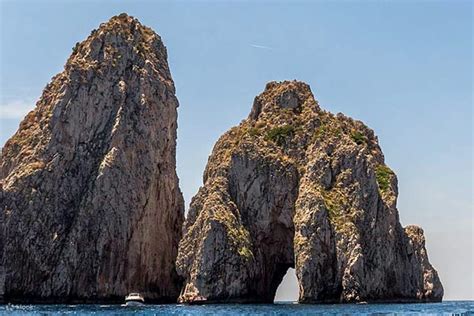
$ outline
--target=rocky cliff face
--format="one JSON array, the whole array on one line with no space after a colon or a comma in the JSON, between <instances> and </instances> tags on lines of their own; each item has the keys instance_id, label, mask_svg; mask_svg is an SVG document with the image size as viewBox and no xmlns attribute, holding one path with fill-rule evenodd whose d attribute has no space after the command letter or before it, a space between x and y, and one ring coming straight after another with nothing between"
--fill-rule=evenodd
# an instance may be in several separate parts
<instances>
[{"instance_id":1,"label":"rocky cliff face","mask_svg":"<svg viewBox=\"0 0 474 316\"><path fill-rule=\"evenodd\" d=\"M123 300L123 296L132 291L139 291L152 301L175 301L179 293L180 284L175 271L175 261L183 218L183 202L175 169L175 156L178 102L167 62L167 52L159 36L133 18L122 14L101 25L83 42L76 45L62 72L54 77L45 89L35 108L21 123L18 131L3 147L0 169L1 188L0 195L0 295L9 301L33 300L52 301L95 300Z\"/></svg>"},{"instance_id":2,"label":"rocky cliff face","mask_svg":"<svg viewBox=\"0 0 474 316\"><path fill-rule=\"evenodd\" d=\"M400 224L396 205L397 193L397 177L384 162L384 157L373 132L362 123L340 114L334 115L321 109L306 84L299 82L268 83L264 92L256 98L249 117L221 137L215 146L204 174L204 184L192 201L180 244L177 265L178 271L186 280L180 298L183 303L204 300L211 302L272 302L278 285L289 267L296 267L300 290L299 301L303 303L326 302L393 301L440 301L444 292L437 274L429 263L424 245L423 231L414 225L404 229Z\"/></svg>"}]
</instances>

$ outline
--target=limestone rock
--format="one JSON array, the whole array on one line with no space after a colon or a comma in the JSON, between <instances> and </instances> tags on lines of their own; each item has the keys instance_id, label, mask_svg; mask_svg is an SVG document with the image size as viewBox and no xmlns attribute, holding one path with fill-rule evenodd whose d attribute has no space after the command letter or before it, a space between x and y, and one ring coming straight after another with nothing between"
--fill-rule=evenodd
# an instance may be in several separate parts
<instances>
[{"instance_id":1,"label":"limestone rock","mask_svg":"<svg viewBox=\"0 0 474 316\"><path fill-rule=\"evenodd\" d=\"M209 159L204 175L204 184L192 201L179 248L177 263L178 273L186 279L180 298L182 302L206 300L210 302L272 302L278 286L289 267L296 267L300 290L299 301L303 303L381 301L440 301L444 292L436 272L428 262L422 229L412 226L405 229L400 225L396 203L398 191L396 175L385 165L384 157L373 132L362 123L340 114L334 115L321 109L306 83L294 82L268 83L265 91L256 98L249 117L226 133L218 140Z\"/></svg>"},{"instance_id":2,"label":"limestone rock","mask_svg":"<svg viewBox=\"0 0 474 316\"><path fill-rule=\"evenodd\" d=\"M16 133L5 145L2 151L0 170L0 294L8 301L79 301L122 300L130 291L139 291L150 301L175 301L179 293L180 283L175 270L175 262L184 214L182 198L175 169L175 156L178 102L167 62L167 52L159 36L149 28L142 25L134 18L121 14L100 25L86 40L76 45L62 72L55 76L45 89L34 110L25 117Z\"/></svg>"}]
</instances>

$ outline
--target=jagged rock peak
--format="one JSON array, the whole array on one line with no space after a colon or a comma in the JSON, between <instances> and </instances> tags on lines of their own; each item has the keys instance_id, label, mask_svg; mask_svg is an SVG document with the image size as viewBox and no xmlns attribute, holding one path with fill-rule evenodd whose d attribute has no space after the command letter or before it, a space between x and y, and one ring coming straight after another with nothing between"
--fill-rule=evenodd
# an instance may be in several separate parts
<instances>
[{"instance_id":1,"label":"jagged rock peak","mask_svg":"<svg viewBox=\"0 0 474 316\"><path fill-rule=\"evenodd\" d=\"M312 110L317 111L319 108L315 100L310 88L306 83L294 80L295 81L288 81L278 82L274 81L267 83L264 91L254 99L254 103L249 118L256 120L260 114L267 112L277 111L281 109L287 109L297 111L301 111L303 107L311 107Z\"/></svg>"},{"instance_id":2,"label":"jagged rock peak","mask_svg":"<svg viewBox=\"0 0 474 316\"><path fill-rule=\"evenodd\" d=\"M178 102L166 57L166 50L159 36L133 18L122 14L103 24L84 41L76 45L62 72L54 77L45 89L34 110L29 113L21 123L19 129L4 145L0 162L0 296L9 301L99 301L104 300L121 301L126 294L137 291L145 295L149 301L175 301L179 293L180 282L175 270L175 262L184 214L183 201L176 172L176 138Z\"/></svg>"},{"instance_id":3,"label":"jagged rock peak","mask_svg":"<svg viewBox=\"0 0 474 316\"><path fill-rule=\"evenodd\" d=\"M84 41L75 45L72 53L65 66L66 71L70 72L75 70L96 71L105 76L112 69L117 73L122 73L130 66L133 70L138 71L143 68L157 72L160 79L165 80L175 89L169 73L167 61L167 51L159 35L150 28L141 24L137 19L124 13L117 16L112 17L107 23L102 23L98 29L91 32L90 36Z\"/></svg>"},{"instance_id":4,"label":"jagged rock peak","mask_svg":"<svg viewBox=\"0 0 474 316\"><path fill-rule=\"evenodd\" d=\"M119 57L114 50L118 52L130 49L138 55L142 57L147 57L148 52L152 54L164 49L160 36L150 28L141 24L137 19L124 13L113 17L108 21L101 24L98 29L92 31L89 37L81 43L77 43L73 50L72 59L90 58L98 61L99 57L93 50L99 43L105 46L114 45L113 51L107 51L102 60L107 60L107 57ZM159 48L154 51L153 48Z\"/></svg>"}]
</instances>

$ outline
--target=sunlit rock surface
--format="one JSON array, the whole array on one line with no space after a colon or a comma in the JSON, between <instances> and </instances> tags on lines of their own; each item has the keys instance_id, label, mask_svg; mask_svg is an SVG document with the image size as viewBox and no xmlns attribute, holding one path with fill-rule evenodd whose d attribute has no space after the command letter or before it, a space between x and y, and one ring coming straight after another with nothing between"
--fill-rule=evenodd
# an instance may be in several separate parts
<instances>
[{"instance_id":1,"label":"sunlit rock surface","mask_svg":"<svg viewBox=\"0 0 474 316\"><path fill-rule=\"evenodd\" d=\"M180 302L271 302L278 286L289 267L295 267L300 288L299 299L301 303L382 301L440 301L443 295L443 289L437 274L428 261L422 229L412 225L404 229L400 224L396 206L397 194L397 177L386 164L374 132L360 122L340 114L334 115L321 109L307 84L295 82L268 83L264 92L256 97L249 117L220 138L214 148L204 173L204 183L192 201L179 249L177 265L178 273L186 279L180 298Z\"/></svg>"},{"instance_id":2,"label":"sunlit rock surface","mask_svg":"<svg viewBox=\"0 0 474 316\"><path fill-rule=\"evenodd\" d=\"M133 18L122 14L101 25L84 41L76 45L62 72L55 76L45 89L34 110L29 113L21 123L18 132L4 145L0 166L0 295L8 301L79 301L122 300L131 291L139 291L150 301L175 301L179 294L180 283L175 270L175 262L184 214L183 202L175 169L175 156L178 102L167 62L167 52L159 36Z\"/></svg>"}]
</instances>

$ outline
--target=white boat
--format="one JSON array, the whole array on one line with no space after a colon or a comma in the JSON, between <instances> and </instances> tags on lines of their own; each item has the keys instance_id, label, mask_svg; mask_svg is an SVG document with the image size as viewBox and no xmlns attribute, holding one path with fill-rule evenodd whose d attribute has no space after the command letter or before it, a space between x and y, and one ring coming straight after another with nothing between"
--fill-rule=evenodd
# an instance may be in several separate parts
<instances>
[{"instance_id":1,"label":"white boat","mask_svg":"<svg viewBox=\"0 0 474 316\"><path fill-rule=\"evenodd\" d=\"M125 302L126 306L139 306L144 305L145 301L143 297L140 293L131 293L125 297Z\"/></svg>"}]
</instances>

